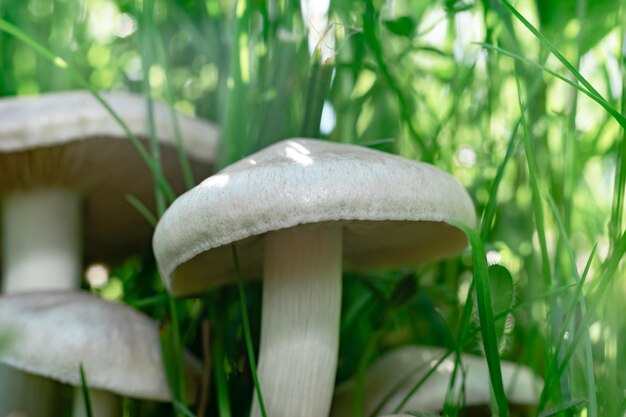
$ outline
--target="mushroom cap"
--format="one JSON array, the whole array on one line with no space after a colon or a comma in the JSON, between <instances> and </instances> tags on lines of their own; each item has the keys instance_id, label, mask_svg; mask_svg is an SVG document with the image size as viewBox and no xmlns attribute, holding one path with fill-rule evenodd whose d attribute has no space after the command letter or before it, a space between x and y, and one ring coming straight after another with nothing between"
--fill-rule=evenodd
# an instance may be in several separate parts
<instances>
[{"instance_id":1,"label":"mushroom cap","mask_svg":"<svg viewBox=\"0 0 626 417\"><path fill-rule=\"evenodd\" d=\"M218 285L235 281L236 277L229 244L237 243L243 278L259 277L261 271L262 234L305 224L323 224L333 222L343 227L343 259L347 270L361 271L396 266L408 266L458 253L467 245L465 233L451 224L458 221L474 227L476 220L472 202L462 185L450 175L433 166L363 147L312 139L292 139L277 143L227 167L186 193L174 202L162 217L154 233L153 247L160 270L167 286L174 295L184 295L197 293Z\"/></svg>"},{"instance_id":2,"label":"mushroom cap","mask_svg":"<svg viewBox=\"0 0 626 417\"><path fill-rule=\"evenodd\" d=\"M421 346L405 346L386 353L370 366L365 377L363 394L365 415L371 415L381 402L389 395L389 399L378 414L391 413L406 397L415 386L446 352L447 349ZM410 398L399 412L418 411L438 412L443 408L451 376L455 366L453 355L443 361L434 372ZM537 403L544 382L528 367L501 360L501 370L508 399L511 404L530 406ZM490 381L488 366L485 358L463 353L461 357L463 368L466 372L464 384L466 406L489 404L491 400ZM330 417L348 416L353 409L354 391L354 381L350 380L340 385L335 392ZM463 382L462 374L458 372L455 387L455 393L459 393Z\"/></svg>"},{"instance_id":3,"label":"mushroom cap","mask_svg":"<svg viewBox=\"0 0 626 417\"><path fill-rule=\"evenodd\" d=\"M112 260L149 246L152 229L142 216L125 200L128 195L135 196L148 207L153 208L154 191L153 176L122 129L105 108L88 91L74 91L30 97L13 97L0 99L0 195L39 188L52 188L74 190L83 197L85 220L83 224L85 256L89 260ZM196 178L204 178L211 173L217 146L218 132L215 126L207 122L178 115L183 143ZM161 145L161 157L164 174L176 192L184 191L182 173L175 145L174 129L168 106L156 101L154 108L157 139ZM102 93L103 98L145 144L150 134L145 97L127 93Z\"/></svg>"},{"instance_id":4,"label":"mushroom cap","mask_svg":"<svg viewBox=\"0 0 626 417\"><path fill-rule=\"evenodd\" d=\"M53 379L76 386L81 386L79 367L82 362L89 387L108 391L125 396L162 401L170 401L171 397L166 378L161 352L158 326L156 322L139 312L125 305L106 301L87 293L75 291L24 292L0 297L0 335L9 336L8 342L0 352L0 362L25 372ZM198 364L191 356L186 355L186 368L188 379L188 388L193 389L194 378L198 376Z\"/></svg>"}]
</instances>

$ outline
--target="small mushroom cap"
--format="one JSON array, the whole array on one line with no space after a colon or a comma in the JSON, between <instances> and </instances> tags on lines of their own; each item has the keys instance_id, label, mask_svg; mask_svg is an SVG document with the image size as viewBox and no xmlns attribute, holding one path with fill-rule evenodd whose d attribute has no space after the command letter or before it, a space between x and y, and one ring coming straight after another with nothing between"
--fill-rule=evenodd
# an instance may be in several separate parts
<instances>
[{"instance_id":1,"label":"small mushroom cap","mask_svg":"<svg viewBox=\"0 0 626 417\"><path fill-rule=\"evenodd\" d=\"M109 302L83 292L73 291L50 291L15 294L0 297L0 335L9 336L9 341L0 352L0 362L23 371L78 386L82 385L78 366L83 365L89 387L108 391L125 396L169 402L171 396L167 383L161 352L158 326L156 322L126 305ZM186 358L187 386L193 394L199 364L188 354Z\"/></svg>"},{"instance_id":2,"label":"small mushroom cap","mask_svg":"<svg viewBox=\"0 0 626 417\"><path fill-rule=\"evenodd\" d=\"M465 234L451 223L458 222L473 226L476 220L472 202L464 188L450 175L432 166L363 147L311 139L293 139L277 143L226 168L183 195L168 209L158 225L153 240L153 247L161 272L168 287L175 296L193 294L221 284L232 282L236 279L229 243L237 243L243 278L259 277L261 271L262 235L269 232L301 225L335 222L343 227L343 248L345 268L358 271L410 265L459 253L467 244Z\"/></svg>"},{"instance_id":3,"label":"small mushroom cap","mask_svg":"<svg viewBox=\"0 0 626 417\"><path fill-rule=\"evenodd\" d=\"M369 368L365 377L363 397L365 398L364 415L370 415L389 394L389 398L379 414L391 413L400 404L423 377L439 360L446 353L446 349L420 346L407 346L390 351L381 357ZM451 376L455 366L454 357L450 356L443 361L436 370L410 398L399 412L418 411L438 412L442 411ZM501 370L506 392L510 403L527 406L536 404L544 382L529 368L509 362L501 361ZM467 407L490 403L491 398L488 366L485 358L462 353L462 366L466 372L464 381L459 371L454 392L459 393L463 382ZM354 382L350 380L336 388L330 417L348 416L353 409L354 391Z\"/></svg>"},{"instance_id":4,"label":"small mushroom cap","mask_svg":"<svg viewBox=\"0 0 626 417\"><path fill-rule=\"evenodd\" d=\"M84 201L84 241L85 255L88 261L103 261L114 260L149 246L152 229L146 221L125 199L130 194L152 209L154 194L154 182L152 174L120 126L104 107L88 91L44 94L40 96L4 98L0 100L0 198L9 193L42 188L68 189L79 193ZM196 178L204 178L211 173L218 141L218 131L214 125L200 120L178 115L182 141ZM164 174L177 193L184 190L181 168L175 144L175 131L168 107L156 101L154 108L157 139L161 145L161 160ZM103 98L145 145L150 133L145 97L127 93L102 93Z\"/></svg>"}]
</instances>

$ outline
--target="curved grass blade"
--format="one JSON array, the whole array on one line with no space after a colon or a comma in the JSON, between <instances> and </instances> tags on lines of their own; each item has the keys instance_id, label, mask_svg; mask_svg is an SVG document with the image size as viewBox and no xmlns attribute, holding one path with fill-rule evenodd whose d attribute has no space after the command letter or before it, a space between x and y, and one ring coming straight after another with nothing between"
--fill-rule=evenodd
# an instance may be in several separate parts
<instances>
[{"instance_id":1,"label":"curved grass blade","mask_svg":"<svg viewBox=\"0 0 626 417\"><path fill-rule=\"evenodd\" d=\"M509 11L519 21L539 40L541 44L553 54L567 69L588 91L600 99L601 95L587 80L558 50L550 41L523 16L506 0L499 0ZM626 118L618 111L609 105L606 100L602 99L606 106L599 102L610 113L614 116L620 125L626 128Z\"/></svg>"},{"instance_id":2,"label":"curved grass blade","mask_svg":"<svg viewBox=\"0 0 626 417\"><path fill-rule=\"evenodd\" d=\"M560 74L540 64L530 60L520 55L492 45L484 43L476 43L485 48L499 53L537 68L550 75L562 81L578 91L584 94L604 108L623 128L626 128L626 117L619 112L613 107L596 91L590 91L586 88L574 82Z\"/></svg>"}]
</instances>

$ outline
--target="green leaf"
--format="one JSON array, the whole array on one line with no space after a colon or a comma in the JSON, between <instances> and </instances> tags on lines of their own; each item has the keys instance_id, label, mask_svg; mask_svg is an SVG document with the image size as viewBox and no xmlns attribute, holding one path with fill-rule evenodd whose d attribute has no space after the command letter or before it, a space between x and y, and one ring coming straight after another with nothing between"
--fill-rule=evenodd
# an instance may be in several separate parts
<instances>
[{"instance_id":1,"label":"green leaf","mask_svg":"<svg viewBox=\"0 0 626 417\"><path fill-rule=\"evenodd\" d=\"M384 20L383 24L387 30L396 35L411 38L414 32L417 25L415 21L411 17L407 16L403 16L398 18L390 20Z\"/></svg>"}]
</instances>

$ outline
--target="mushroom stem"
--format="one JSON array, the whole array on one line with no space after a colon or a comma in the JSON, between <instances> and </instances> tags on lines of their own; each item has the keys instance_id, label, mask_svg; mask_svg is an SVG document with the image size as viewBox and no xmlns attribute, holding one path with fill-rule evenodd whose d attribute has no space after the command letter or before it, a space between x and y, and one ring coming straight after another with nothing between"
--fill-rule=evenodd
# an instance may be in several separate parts
<instances>
[{"instance_id":1,"label":"mushroom stem","mask_svg":"<svg viewBox=\"0 0 626 417\"><path fill-rule=\"evenodd\" d=\"M342 228L338 225L330 225L312 224L271 232L264 239L264 261L263 303L258 375L267 415L274 417L325 417L329 414L334 386L338 349L341 290ZM256 417L261 415L257 396L255 392L251 416Z\"/></svg>"},{"instance_id":2,"label":"mushroom stem","mask_svg":"<svg viewBox=\"0 0 626 417\"><path fill-rule=\"evenodd\" d=\"M3 244L3 273L2 292L9 293L36 290L59 289L69 289L78 287L81 269L80 243L80 201L77 193L59 189L40 189L31 191L11 194L4 201L3 226L4 233Z\"/></svg>"},{"instance_id":3,"label":"mushroom stem","mask_svg":"<svg viewBox=\"0 0 626 417\"><path fill-rule=\"evenodd\" d=\"M91 404L91 408L93 417L119 417L123 415L123 406L122 397L116 394L101 390L93 389L89 389L89 395ZM74 392L73 417L86 417L88 416L83 394L82 387L76 387Z\"/></svg>"},{"instance_id":4,"label":"mushroom stem","mask_svg":"<svg viewBox=\"0 0 626 417\"><path fill-rule=\"evenodd\" d=\"M53 417L59 415L60 404L58 399L60 385L55 381L21 371L0 363L0 373L2 376L0 383L0 416L15 416L22 415L42 417Z\"/></svg>"}]
</instances>

